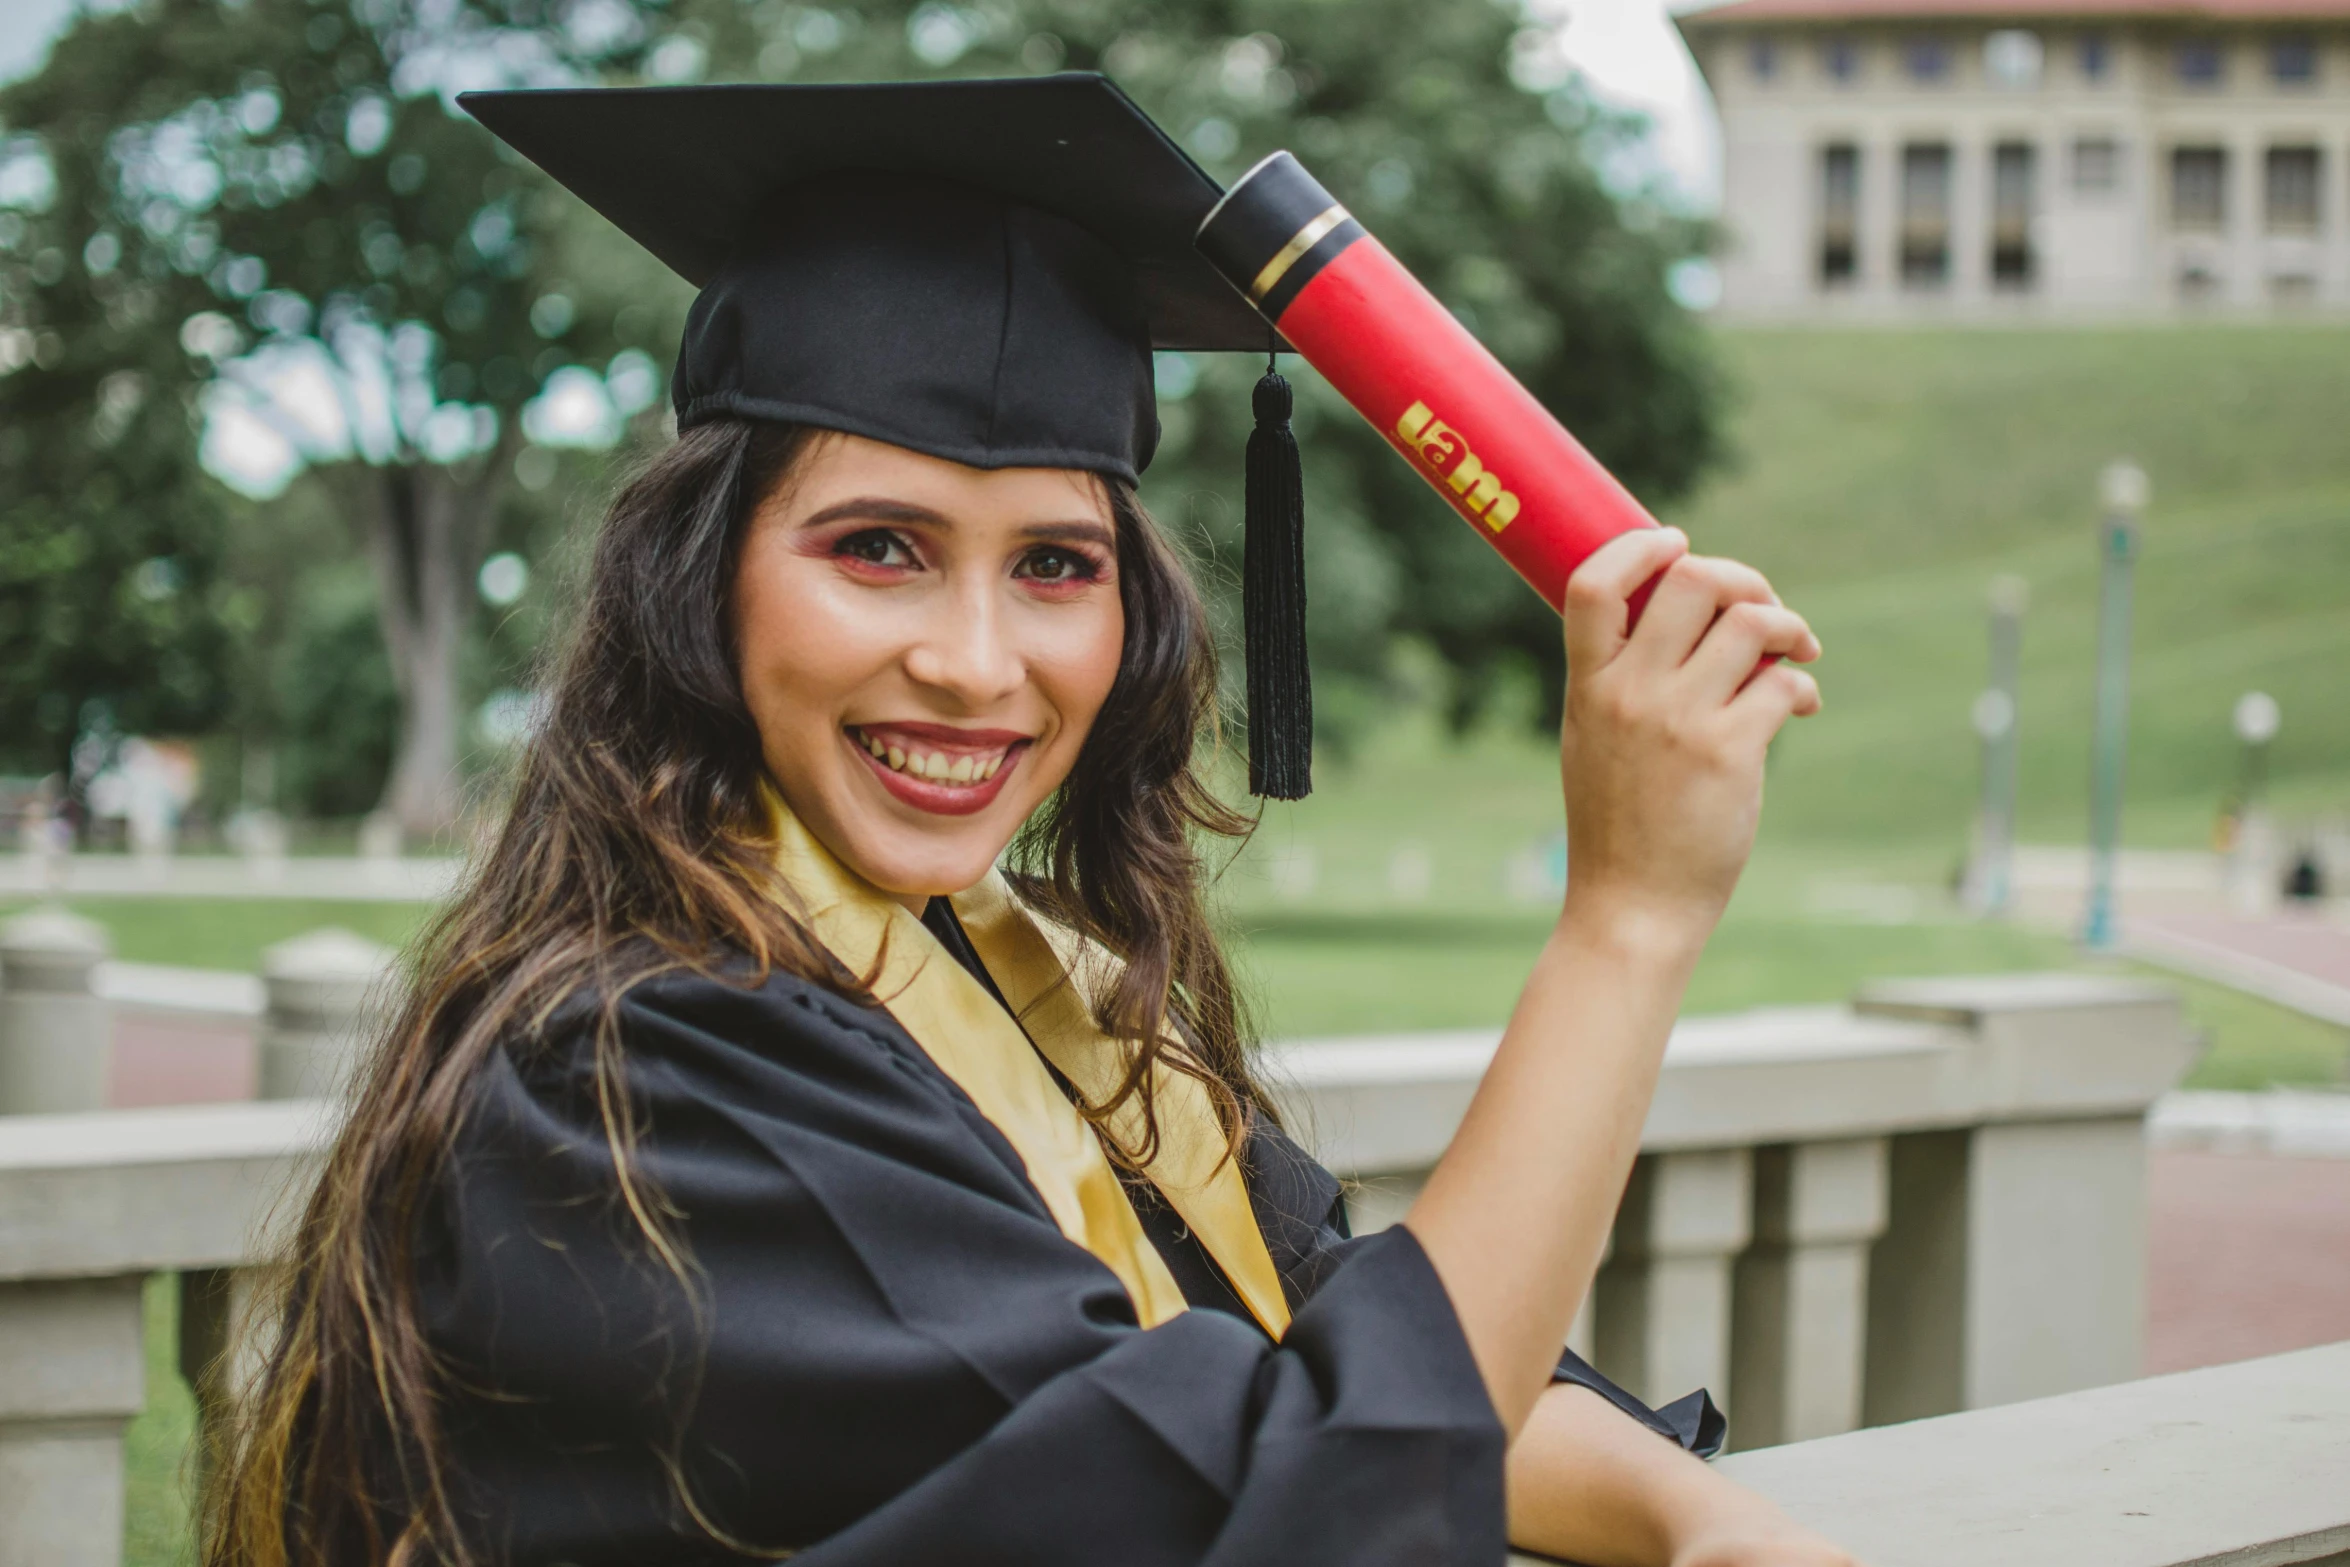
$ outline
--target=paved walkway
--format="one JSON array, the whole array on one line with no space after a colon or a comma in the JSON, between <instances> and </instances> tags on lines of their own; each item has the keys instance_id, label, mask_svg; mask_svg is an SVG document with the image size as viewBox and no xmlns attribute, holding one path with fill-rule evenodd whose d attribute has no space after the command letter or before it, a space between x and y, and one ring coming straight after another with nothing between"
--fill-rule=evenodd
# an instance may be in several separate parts
<instances>
[{"instance_id":1,"label":"paved walkway","mask_svg":"<svg viewBox=\"0 0 2350 1567\"><path fill-rule=\"evenodd\" d=\"M399 902L438 901L454 889L464 864L454 858L321 856L250 858L227 855L184 855L153 857L107 854L81 854L59 857L0 854L0 898L86 895L225 898L287 898Z\"/></svg>"},{"instance_id":2,"label":"paved walkway","mask_svg":"<svg viewBox=\"0 0 2350 1567\"><path fill-rule=\"evenodd\" d=\"M2149 1313L2145 1369L2149 1374L2188 1369L2350 1339L2350 1159L2273 1157L2173 1150L2153 1155L2150 1182Z\"/></svg>"},{"instance_id":3,"label":"paved walkway","mask_svg":"<svg viewBox=\"0 0 2350 1567\"><path fill-rule=\"evenodd\" d=\"M2321 905L2306 909L2286 909L2267 919L2245 919L2216 914L2175 913L2132 916L2125 922L2123 946L2135 957L2240 989L2329 1022L2350 1028L2350 920L2335 906Z\"/></svg>"}]
</instances>

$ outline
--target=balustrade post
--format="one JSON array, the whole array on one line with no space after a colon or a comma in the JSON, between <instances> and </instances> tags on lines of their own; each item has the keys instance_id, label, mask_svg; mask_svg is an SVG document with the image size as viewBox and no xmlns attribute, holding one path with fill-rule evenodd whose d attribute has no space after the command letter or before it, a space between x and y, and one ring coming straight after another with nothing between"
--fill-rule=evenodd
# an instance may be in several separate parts
<instances>
[{"instance_id":1,"label":"balustrade post","mask_svg":"<svg viewBox=\"0 0 2350 1567\"><path fill-rule=\"evenodd\" d=\"M2190 1065L2202 1046L2168 987L2106 976L2028 975L1984 978L1879 982L1865 988L1855 1004L1864 1013L1956 1024L1972 1035L1966 1048L1996 1101L2031 1107L2028 1116L1997 1104L1973 1126L1898 1134L1890 1149L1887 1227L1872 1256L1864 1419L1871 1426L2065 1393L2137 1377L2143 1340L2146 1203L2144 1119L2147 1105Z\"/></svg>"},{"instance_id":2,"label":"balustrade post","mask_svg":"<svg viewBox=\"0 0 2350 1567\"><path fill-rule=\"evenodd\" d=\"M104 1108L108 1097L111 1024L109 1004L93 992L93 970L111 952L107 934L101 926L59 908L41 908L0 925L0 1114L85 1111Z\"/></svg>"},{"instance_id":3,"label":"balustrade post","mask_svg":"<svg viewBox=\"0 0 2350 1567\"><path fill-rule=\"evenodd\" d=\"M1594 1291L1596 1364L1611 1378L1654 1405L1705 1386L1724 1402L1730 1367L1733 1263L1751 1234L1751 1149L1733 1148L1652 1154L1638 1160L1619 1210L1610 1261L1600 1272Z\"/></svg>"},{"instance_id":4,"label":"balustrade post","mask_svg":"<svg viewBox=\"0 0 2350 1567\"><path fill-rule=\"evenodd\" d=\"M178 1366L197 1403L199 1440L196 1457L202 1471L225 1455L230 1423L237 1401L251 1388L264 1363L267 1350L254 1315L263 1272L253 1267L184 1270L179 1276L180 1298Z\"/></svg>"},{"instance_id":5,"label":"balustrade post","mask_svg":"<svg viewBox=\"0 0 2350 1567\"><path fill-rule=\"evenodd\" d=\"M342 1088L366 1020L368 1006L387 985L394 955L383 946L346 930L327 928L279 943L264 952L262 974L267 999L260 1045L260 1097L264 1099L327 1098Z\"/></svg>"},{"instance_id":6,"label":"balustrade post","mask_svg":"<svg viewBox=\"0 0 2350 1567\"><path fill-rule=\"evenodd\" d=\"M145 1403L141 1275L0 1283L0 1567L121 1567L125 1523L124 1429Z\"/></svg>"},{"instance_id":7,"label":"balustrade post","mask_svg":"<svg viewBox=\"0 0 2350 1567\"><path fill-rule=\"evenodd\" d=\"M1737 1403L1736 1444L1742 1450L1842 1433L1861 1425L1870 1245L1886 1226L1886 1139L1861 1138L1759 1148L1755 1156L1755 1239L1737 1266L1733 1319L1733 1370Z\"/></svg>"}]
</instances>

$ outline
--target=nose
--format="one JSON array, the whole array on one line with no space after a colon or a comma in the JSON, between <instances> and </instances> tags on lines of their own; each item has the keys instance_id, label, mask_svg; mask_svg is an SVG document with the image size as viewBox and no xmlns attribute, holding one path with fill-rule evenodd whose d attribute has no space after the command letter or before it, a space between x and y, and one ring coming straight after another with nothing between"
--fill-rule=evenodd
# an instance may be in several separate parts
<instances>
[{"instance_id":1,"label":"nose","mask_svg":"<svg viewBox=\"0 0 2350 1567\"><path fill-rule=\"evenodd\" d=\"M907 648L903 665L912 681L945 694L961 711L984 712L1016 693L1027 679L1026 659L1015 643L992 584L974 576L933 602L921 635Z\"/></svg>"}]
</instances>

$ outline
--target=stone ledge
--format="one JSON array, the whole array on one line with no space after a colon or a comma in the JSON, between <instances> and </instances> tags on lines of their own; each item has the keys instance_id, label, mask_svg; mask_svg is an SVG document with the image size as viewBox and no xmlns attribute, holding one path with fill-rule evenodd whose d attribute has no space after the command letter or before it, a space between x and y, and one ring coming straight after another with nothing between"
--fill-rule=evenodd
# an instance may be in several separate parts
<instances>
[{"instance_id":1,"label":"stone ledge","mask_svg":"<svg viewBox=\"0 0 2350 1567\"><path fill-rule=\"evenodd\" d=\"M1729 1456L1719 1466L1876 1567L2249 1567L2322 1562L2350 1547L2350 1342L2300 1352Z\"/></svg>"}]
</instances>

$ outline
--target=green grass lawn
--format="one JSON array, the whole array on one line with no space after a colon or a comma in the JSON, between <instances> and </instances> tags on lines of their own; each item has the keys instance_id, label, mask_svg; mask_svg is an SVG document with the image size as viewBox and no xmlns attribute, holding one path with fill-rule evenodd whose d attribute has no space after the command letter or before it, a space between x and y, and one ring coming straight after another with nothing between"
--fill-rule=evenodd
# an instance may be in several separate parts
<instances>
[{"instance_id":1,"label":"green grass lawn","mask_svg":"<svg viewBox=\"0 0 2350 1567\"><path fill-rule=\"evenodd\" d=\"M430 909L421 904L272 898L187 898L113 896L76 899L68 906L109 929L116 958L128 962L249 971L259 970L263 950L276 943L326 926L341 927L395 948L405 943L422 925ZM0 916L21 910L25 903L0 904Z\"/></svg>"}]
</instances>

